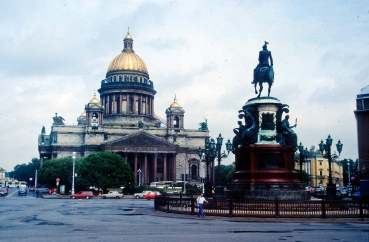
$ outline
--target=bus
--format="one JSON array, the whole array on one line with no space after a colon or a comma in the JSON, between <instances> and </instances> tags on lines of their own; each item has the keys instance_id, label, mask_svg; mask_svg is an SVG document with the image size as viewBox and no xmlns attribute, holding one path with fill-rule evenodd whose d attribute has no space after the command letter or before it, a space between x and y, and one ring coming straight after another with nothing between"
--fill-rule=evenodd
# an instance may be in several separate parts
<instances>
[{"instance_id":1,"label":"bus","mask_svg":"<svg viewBox=\"0 0 369 242\"><path fill-rule=\"evenodd\" d=\"M8 186L10 188L16 188L23 187L27 187L27 182L23 181L19 181L16 180L12 181L7 181L5 182L5 186Z\"/></svg>"},{"instance_id":2,"label":"bus","mask_svg":"<svg viewBox=\"0 0 369 242\"><path fill-rule=\"evenodd\" d=\"M19 181L18 184L18 188L23 187L27 187L27 182L23 181Z\"/></svg>"},{"instance_id":3,"label":"bus","mask_svg":"<svg viewBox=\"0 0 369 242\"><path fill-rule=\"evenodd\" d=\"M156 186L157 188L161 189L165 189L172 188L173 186L173 181L159 181Z\"/></svg>"}]
</instances>

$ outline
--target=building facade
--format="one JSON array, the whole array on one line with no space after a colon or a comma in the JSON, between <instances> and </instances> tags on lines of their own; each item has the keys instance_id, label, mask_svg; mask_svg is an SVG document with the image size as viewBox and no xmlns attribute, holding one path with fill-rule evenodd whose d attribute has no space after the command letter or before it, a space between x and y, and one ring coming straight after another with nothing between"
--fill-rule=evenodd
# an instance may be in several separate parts
<instances>
[{"instance_id":1,"label":"building facade","mask_svg":"<svg viewBox=\"0 0 369 242\"><path fill-rule=\"evenodd\" d=\"M150 78L146 64L133 50L133 37L128 33L125 37L123 51L113 58L108 67L105 79L101 80L101 85L99 89L100 99L94 94L93 98L86 104L82 113L77 119L78 125L64 125L64 119L56 114L49 135L43 127L38 139L38 147L42 166L44 159L67 157L71 156L72 152L76 152L77 156L84 157L93 152L104 151L112 151L122 156L127 163L131 165L134 175L134 183L147 184L156 181L174 181L181 180L182 174L187 174L191 181L200 182L206 175L205 164L199 160L197 153L198 148L204 146L205 138L210 136L208 128L192 129L185 129L185 112L175 97L173 103L165 110L166 120L162 119L155 114L155 94L154 83ZM214 173L214 164L210 171Z\"/></svg>"},{"instance_id":2,"label":"building facade","mask_svg":"<svg viewBox=\"0 0 369 242\"><path fill-rule=\"evenodd\" d=\"M323 186L327 186L329 179L329 164L328 159L323 157L321 153L314 148L309 151L310 155L305 161L302 166L303 171L304 171L308 174L310 178L310 183L307 185L313 186L317 186L321 185ZM332 161L331 165L332 173L332 180L333 184L337 184L338 185L343 186L343 167L340 161ZM295 170L300 170L299 161L296 160L295 165Z\"/></svg>"},{"instance_id":3,"label":"building facade","mask_svg":"<svg viewBox=\"0 0 369 242\"><path fill-rule=\"evenodd\" d=\"M356 104L356 110L354 111L357 123L358 150L359 170L359 176L361 180L369 179L369 85L361 89L361 93L357 95Z\"/></svg>"}]
</instances>

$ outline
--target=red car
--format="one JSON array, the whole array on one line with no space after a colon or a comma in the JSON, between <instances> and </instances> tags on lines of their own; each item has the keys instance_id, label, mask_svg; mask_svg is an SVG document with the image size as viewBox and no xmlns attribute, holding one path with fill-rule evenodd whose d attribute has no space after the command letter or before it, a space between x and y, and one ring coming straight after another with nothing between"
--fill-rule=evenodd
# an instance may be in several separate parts
<instances>
[{"instance_id":1,"label":"red car","mask_svg":"<svg viewBox=\"0 0 369 242\"><path fill-rule=\"evenodd\" d=\"M0 188L0 196L4 196L8 195L8 190L5 186L5 188Z\"/></svg>"},{"instance_id":2,"label":"red car","mask_svg":"<svg viewBox=\"0 0 369 242\"><path fill-rule=\"evenodd\" d=\"M143 198L149 200L151 199L155 199L156 194L157 195L161 195L160 192L155 191L151 191L149 192L148 192L144 194L143 193Z\"/></svg>"},{"instance_id":3,"label":"red car","mask_svg":"<svg viewBox=\"0 0 369 242\"><path fill-rule=\"evenodd\" d=\"M80 199L84 198L89 199L94 197L93 192L91 191L80 191L80 192L70 195L70 198L75 199Z\"/></svg>"}]
</instances>

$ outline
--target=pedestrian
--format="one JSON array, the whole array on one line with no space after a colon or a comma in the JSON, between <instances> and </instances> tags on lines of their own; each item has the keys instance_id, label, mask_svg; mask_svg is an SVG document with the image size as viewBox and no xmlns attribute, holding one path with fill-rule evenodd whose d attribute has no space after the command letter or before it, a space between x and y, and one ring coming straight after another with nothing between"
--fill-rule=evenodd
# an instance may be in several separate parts
<instances>
[{"instance_id":1,"label":"pedestrian","mask_svg":"<svg viewBox=\"0 0 369 242\"><path fill-rule=\"evenodd\" d=\"M201 214L204 217L203 207L204 203L208 203L208 201L203 197L203 193L201 193L199 197L197 199L197 204L199 208L198 215L199 218L200 216Z\"/></svg>"}]
</instances>

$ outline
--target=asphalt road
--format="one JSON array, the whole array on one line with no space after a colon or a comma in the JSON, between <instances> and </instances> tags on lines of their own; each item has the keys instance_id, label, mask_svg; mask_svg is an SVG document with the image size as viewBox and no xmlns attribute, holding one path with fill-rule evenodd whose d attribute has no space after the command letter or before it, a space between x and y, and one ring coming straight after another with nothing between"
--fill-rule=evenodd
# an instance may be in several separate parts
<instances>
[{"instance_id":1,"label":"asphalt road","mask_svg":"<svg viewBox=\"0 0 369 242\"><path fill-rule=\"evenodd\" d=\"M153 201L132 199L92 199L88 200L56 199L44 199L35 197L32 191L26 197L18 196L16 189L10 189L8 197L0 197L0 241L136 241L152 241L156 242L175 241L274 241L309 241L319 242L338 241L369 242L369 224L346 222L342 220L334 222L323 220L313 220L305 219L303 223L281 222L271 220L263 222L254 222L212 217L199 218L195 216L169 214L153 211Z\"/></svg>"}]
</instances>

